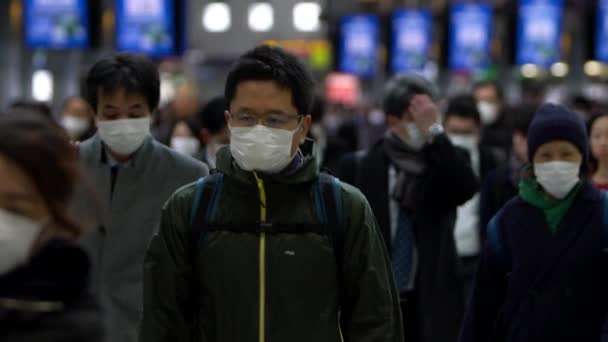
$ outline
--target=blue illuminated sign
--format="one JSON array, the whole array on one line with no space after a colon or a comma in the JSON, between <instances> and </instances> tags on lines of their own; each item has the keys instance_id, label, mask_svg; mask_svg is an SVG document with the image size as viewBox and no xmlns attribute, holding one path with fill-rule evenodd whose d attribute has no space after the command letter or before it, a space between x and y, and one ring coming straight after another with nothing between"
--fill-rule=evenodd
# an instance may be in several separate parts
<instances>
[{"instance_id":1,"label":"blue illuminated sign","mask_svg":"<svg viewBox=\"0 0 608 342\"><path fill-rule=\"evenodd\" d=\"M562 26L563 6L563 0L520 0L518 28L517 51L516 58L517 64L534 64L540 66L547 67L560 60L560 42Z\"/></svg>"},{"instance_id":2,"label":"blue illuminated sign","mask_svg":"<svg viewBox=\"0 0 608 342\"><path fill-rule=\"evenodd\" d=\"M69 48L86 48L89 44L89 28L87 0L27 0L24 2L25 16L25 34L27 45L31 47L50 48L54 49Z\"/></svg>"},{"instance_id":3,"label":"blue illuminated sign","mask_svg":"<svg viewBox=\"0 0 608 342\"><path fill-rule=\"evenodd\" d=\"M340 55L339 66L341 71L353 74L365 78L370 78L374 77L377 71L377 56L379 33L379 21L377 16L373 15L354 15L342 17L341 26Z\"/></svg>"},{"instance_id":4,"label":"blue illuminated sign","mask_svg":"<svg viewBox=\"0 0 608 342\"><path fill-rule=\"evenodd\" d=\"M492 7L487 4L456 4L451 7L451 13L449 41L449 66L452 70L469 71L483 69L488 67L490 63L490 59L489 55L492 29Z\"/></svg>"},{"instance_id":5,"label":"blue illuminated sign","mask_svg":"<svg viewBox=\"0 0 608 342\"><path fill-rule=\"evenodd\" d=\"M596 33L595 58L599 61L606 63L608 63L608 0L600 0L599 3Z\"/></svg>"},{"instance_id":6,"label":"blue illuminated sign","mask_svg":"<svg viewBox=\"0 0 608 342\"><path fill-rule=\"evenodd\" d=\"M416 71L421 71L424 67L429 57L429 50L431 45L432 21L432 16L429 10L399 10L393 13L392 22L392 50L390 63L392 72L397 73Z\"/></svg>"},{"instance_id":7,"label":"blue illuminated sign","mask_svg":"<svg viewBox=\"0 0 608 342\"><path fill-rule=\"evenodd\" d=\"M116 0L116 12L117 16L116 25L116 32L117 48L121 51L138 52L147 54L153 56L168 56L176 53L175 21L172 0Z\"/></svg>"}]
</instances>

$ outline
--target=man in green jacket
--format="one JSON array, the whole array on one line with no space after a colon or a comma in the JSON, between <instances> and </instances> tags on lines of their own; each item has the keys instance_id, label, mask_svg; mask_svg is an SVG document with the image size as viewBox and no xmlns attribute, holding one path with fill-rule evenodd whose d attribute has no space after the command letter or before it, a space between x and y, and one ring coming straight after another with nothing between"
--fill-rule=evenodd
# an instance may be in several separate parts
<instances>
[{"instance_id":1,"label":"man in green jacket","mask_svg":"<svg viewBox=\"0 0 608 342\"><path fill-rule=\"evenodd\" d=\"M322 209L314 199L315 187L320 177L311 142L305 139L312 120L309 113L312 101L313 81L308 71L295 57L279 49L266 46L257 48L242 56L228 76L225 93L230 109L226 114L231 133L231 147L220 150L217 159L217 170L223 177L222 185L210 209L196 204L197 185L193 184L178 190L165 206L159 231L151 243L145 263L144 311L140 334L140 342L226 342L230 341L289 342L384 341L399 342L403 340L399 298L392 276L389 260L373 214L365 197L355 188L343 183L339 185L340 204L343 229L339 250L328 231L339 227L327 227L326 231L311 228L321 224L317 212L330 210L331 204ZM204 229L193 223L200 215L207 217ZM193 229L202 229L201 236L193 235Z\"/></svg>"}]
</instances>

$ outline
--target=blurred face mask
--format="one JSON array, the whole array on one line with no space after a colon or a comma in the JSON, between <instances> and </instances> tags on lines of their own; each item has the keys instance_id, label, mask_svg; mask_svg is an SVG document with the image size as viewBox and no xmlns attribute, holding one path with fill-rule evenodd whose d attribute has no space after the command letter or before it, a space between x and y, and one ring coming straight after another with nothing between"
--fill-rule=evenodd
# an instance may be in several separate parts
<instances>
[{"instance_id":1,"label":"blurred face mask","mask_svg":"<svg viewBox=\"0 0 608 342\"><path fill-rule=\"evenodd\" d=\"M130 155L140 148L150 131L150 120L149 116L144 118L134 119L127 119L107 121L98 121L97 124L100 137L103 142L114 152L123 155Z\"/></svg>"},{"instance_id":2,"label":"blurred face mask","mask_svg":"<svg viewBox=\"0 0 608 342\"><path fill-rule=\"evenodd\" d=\"M493 124L498 120L499 114L499 110L498 105L492 102L486 101L479 101L477 105L481 118L483 125L489 125Z\"/></svg>"},{"instance_id":3,"label":"blurred face mask","mask_svg":"<svg viewBox=\"0 0 608 342\"><path fill-rule=\"evenodd\" d=\"M259 124L253 127L230 127L231 135L230 149L232 155L236 162L243 170L250 171L259 171L271 174L280 172L290 163L293 158L291 151L293 138L300 126L292 131L282 129L270 128Z\"/></svg>"},{"instance_id":4,"label":"blurred face mask","mask_svg":"<svg viewBox=\"0 0 608 342\"><path fill-rule=\"evenodd\" d=\"M425 143L425 136L417 126L412 122L405 124L408 136L408 141L405 141L406 144L416 151L421 150Z\"/></svg>"},{"instance_id":5,"label":"blurred face mask","mask_svg":"<svg viewBox=\"0 0 608 342\"><path fill-rule=\"evenodd\" d=\"M0 275L5 274L18 267L26 263L31 252L32 248L42 229L43 223L38 222L26 217L14 214L4 209L0 209Z\"/></svg>"},{"instance_id":6,"label":"blurred face mask","mask_svg":"<svg viewBox=\"0 0 608 342\"><path fill-rule=\"evenodd\" d=\"M62 127L65 129L68 134L73 140L78 138L89 129L89 121L85 119L77 117L69 116L64 116L61 122Z\"/></svg>"},{"instance_id":7,"label":"blurred face mask","mask_svg":"<svg viewBox=\"0 0 608 342\"><path fill-rule=\"evenodd\" d=\"M552 161L554 162L538 163L534 163L534 171L537 180L544 190L552 196L558 199L562 199L567 196L580 180L579 174L581 163L558 161Z\"/></svg>"},{"instance_id":8,"label":"blurred face mask","mask_svg":"<svg viewBox=\"0 0 608 342\"><path fill-rule=\"evenodd\" d=\"M199 140L193 137L179 137L177 136L172 138L170 143L171 147L176 151L185 155L191 156L195 156L198 152L200 148L200 144Z\"/></svg>"},{"instance_id":9,"label":"blurred face mask","mask_svg":"<svg viewBox=\"0 0 608 342\"><path fill-rule=\"evenodd\" d=\"M472 134L450 134L449 137L451 141L454 145L465 149L471 152L476 151L478 147L478 139L476 135Z\"/></svg>"}]
</instances>

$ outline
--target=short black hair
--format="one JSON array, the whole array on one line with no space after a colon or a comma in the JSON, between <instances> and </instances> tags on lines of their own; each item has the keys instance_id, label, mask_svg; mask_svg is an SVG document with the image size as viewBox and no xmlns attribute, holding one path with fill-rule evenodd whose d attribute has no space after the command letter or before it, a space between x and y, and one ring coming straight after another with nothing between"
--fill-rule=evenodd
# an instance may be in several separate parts
<instances>
[{"instance_id":1,"label":"short black hair","mask_svg":"<svg viewBox=\"0 0 608 342\"><path fill-rule=\"evenodd\" d=\"M215 97L205 104L199 113L198 118L202 126L202 128L206 128L211 134L216 134L222 131L227 125L225 118L225 111L229 109L228 103L222 95Z\"/></svg>"},{"instance_id":2,"label":"short black hair","mask_svg":"<svg viewBox=\"0 0 608 342\"><path fill-rule=\"evenodd\" d=\"M8 108L6 112L9 114L19 115L26 112L31 113L37 114L48 119L53 119L52 111L49 105L43 102L36 101L23 99L19 99L11 103Z\"/></svg>"},{"instance_id":3,"label":"short black hair","mask_svg":"<svg viewBox=\"0 0 608 342\"><path fill-rule=\"evenodd\" d=\"M498 98L502 101L504 100L504 91L502 86L498 81L494 80L483 80L475 82L473 89L474 93L476 91L480 88L490 86L494 88L496 92Z\"/></svg>"},{"instance_id":4,"label":"short black hair","mask_svg":"<svg viewBox=\"0 0 608 342\"><path fill-rule=\"evenodd\" d=\"M298 110L298 114L302 115L309 114L313 101L313 92L314 82L311 73L297 57L279 48L264 45L255 48L241 56L228 75L225 86L225 97L229 104L235 98L237 86L240 82L253 80L260 81L273 81L283 88L290 90L292 94L292 100L294 107Z\"/></svg>"},{"instance_id":5,"label":"short black hair","mask_svg":"<svg viewBox=\"0 0 608 342\"><path fill-rule=\"evenodd\" d=\"M145 98L150 110L155 111L158 106L160 98L160 79L158 70L155 64L148 58L142 55L124 53L118 54L102 59L92 66L86 78L85 87L85 97L95 112L97 111L98 97L98 89L110 93L122 88L131 93L141 94Z\"/></svg>"},{"instance_id":6,"label":"short black hair","mask_svg":"<svg viewBox=\"0 0 608 342\"><path fill-rule=\"evenodd\" d=\"M529 128L536 112L538 110L538 106L524 104L514 109L513 122L513 133L519 133L522 135L527 137Z\"/></svg>"},{"instance_id":7,"label":"short black hair","mask_svg":"<svg viewBox=\"0 0 608 342\"><path fill-rule=\"evenodd\" d=\"M445 114L445 118L446 122L450 117L457 117L464 118L473 119L477 126L481 126L481 119L480 114L478 110L477 105L475 98L471 95L460 95L450 99L448 103L447 109Z\"/></svg>"},{"instance_id":8,"label":"short black hair","mask_svg":"<svg viewBox=\"0 0 608 342\"><path fill-rule=\"evenodd\" d=\"M438 91L435 85L429 81L419 76L412 74L403 74L395 77L388 81L384 89L383 98L383 109L386 115L397 116L395 117L401 118L406 109L409 107L411 100L415 95L424 94L431 96L435 101L438 95Z\"/></svg>"}]
</instances>

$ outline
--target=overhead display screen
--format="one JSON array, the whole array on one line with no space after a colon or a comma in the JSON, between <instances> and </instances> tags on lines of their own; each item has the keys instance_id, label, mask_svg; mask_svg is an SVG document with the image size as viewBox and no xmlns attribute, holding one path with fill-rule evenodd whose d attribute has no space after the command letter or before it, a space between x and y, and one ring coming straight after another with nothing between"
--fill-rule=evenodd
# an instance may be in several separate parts
<instances>
[{"instance_id":1,"label":"overhead display screen","mask_svg":"<svg viewBox=\"0 0 608 342\"><path fill-rule=\"evenodd\" d=\"M393 73L401 73L415 71L421 71L424 67L429 57L429 50L431 45L432 33L432 16L429 10L404 10L395 11L392 18L392 49L390 66Z\"/></svg>"},{"instance_id":2,"label":"overhead display screen","mask_svg":"<svg viewBox=\"0 0 608 342\"><path fill-rule=\"evenodd\" d=\"M449 43L449 66L451 70L466 71L477 70L487 68L490 63L490 48L492 29L492 7L488 4L456 4L451 7Z\"/></svg>"},{"instance_id":3,"label":"overhead display screen","mask_svg":"<svg viewBox=\"0 0 608 342\"><path fill-rule=\"evenodd\" d=\"M29 47L59 49L70 48L85 48L89 46L89 36L88 5L87 0L25 0L24 5L25 23L25 31L26 43Z\"/></svg>"},{"instance_id":4,"label":"overhead display screen","mask_svg":"<svg viewBox=\"0 0 608 342\"><path fill-rule=\"evenodd\" d=\"M520 0L520 4L518 16L518 33L516 55L517 64L534 64L539 66L548 67L560 60L560 42L562 30L563 4L563 0Z\"/></svg>"},{"instance_id":5,"label":"overhead display screen","mask_svg":"<svg viewBox=\"0 0 608 342\"><path fill-rule=\"evenodd\" d=\"M353 74L363 78L371 78L375 76L377 72L377 55L379 40L379 18L375 15L355 15L343 17L341 23L340 56L339 65L340 71Z\"/></svg>"}]
</instances>

